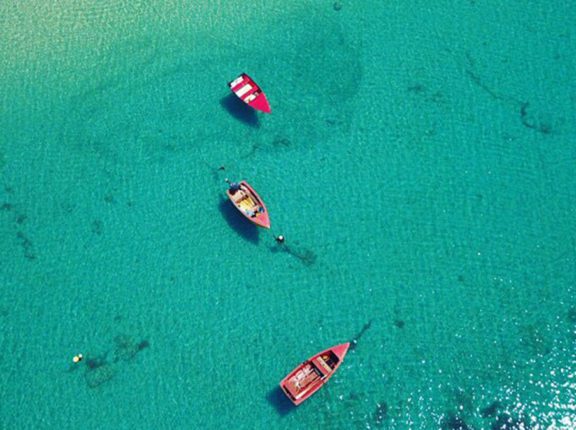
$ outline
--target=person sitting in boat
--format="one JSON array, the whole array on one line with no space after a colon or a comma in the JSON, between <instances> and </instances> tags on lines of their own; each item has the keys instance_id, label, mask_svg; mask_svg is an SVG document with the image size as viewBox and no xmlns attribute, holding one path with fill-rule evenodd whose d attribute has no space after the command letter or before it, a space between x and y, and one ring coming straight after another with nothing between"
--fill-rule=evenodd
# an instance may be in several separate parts
<instances>
[{"instance_id":1,"label":"person sitting in boat","mask_svg":"<svg viewBox=\"0 0 576 430\"><path fill-rule=\"evenodd\" d=\"M229 189L231 192L233 194L240 190L241 190L241 184L236 182L231 182L229 185Z\"/></svg>"},{"instance_id":2,"label":"person sitting in boat","mask_svg":"<svg viewBox=\"0 0 576 430\"><path fill-rule=\"evenodd\" d=\"M240 189L233 193L235 203L239 204L243 199L248 198L248 195L244 190Z\"/></svg>"},{"instance_id":3,"label":"person sitting in boat","mask_svg":"<svg viewBox=\"0 0 576 430\"><path fill-rule=\"evenodd\" d=\"M259 213L263 213L264 212L264 208L261 206L254 208L251 214L251 217L256 217Z\"/></svg>"}]
</instances>

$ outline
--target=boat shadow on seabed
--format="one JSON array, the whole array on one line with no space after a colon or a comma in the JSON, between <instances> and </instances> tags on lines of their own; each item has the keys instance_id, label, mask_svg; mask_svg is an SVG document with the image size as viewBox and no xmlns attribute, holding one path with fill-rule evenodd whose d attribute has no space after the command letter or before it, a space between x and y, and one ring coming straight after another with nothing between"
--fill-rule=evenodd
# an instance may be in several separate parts
<instances>
[{"instance_id":1,"label":"boat shadow on seabed","mask_svg":"<svg viewBox=\"0 0 576 430\"><path fill-rule=\"evenodd\" d=\"M229 94L221 99L220 102L221 106L231 115L238 120L250 126L255 128L260 127L259 119L257 114L255 110L246 104L233 94Z\"/></svg>"},{"instance_id":2,"label":"boat shadow on seabed","mask_svg":"<svg viewBox=\"0 0 576 430\"><path fill-rule=\"evenodd\" d=\"M244 239L255 244L258 244L259 238L258 231L258 227L247 221L231 203L228 199L221 198L219 204L219 209L222 215L231 228L237 232Z\"/></svg>"},{"instance_id":3,"label":"boat shadow on seabed","mask_svg":"<svg viewBox=\"0 0 576 430\"><path fill-rule=\"evenodd\" d=\"M277 387L269 392L266 397L269 403L275 408L279 415L284 416L295 410L296 408L292 403L286 396L282 391L280 387Z\"/></svg>"}]
</instances>

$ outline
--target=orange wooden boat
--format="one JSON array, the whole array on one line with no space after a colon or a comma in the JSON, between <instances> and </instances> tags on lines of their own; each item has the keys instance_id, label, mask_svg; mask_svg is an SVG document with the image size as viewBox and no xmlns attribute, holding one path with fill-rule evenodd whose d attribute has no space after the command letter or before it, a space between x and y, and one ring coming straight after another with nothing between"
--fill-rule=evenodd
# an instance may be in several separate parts
<instances>
[{"instance_id":1,"label":"orange wooden boat","mask_svg":"<svg viewBox=\"0 0 576 430\"><path fill-rule=\"evenodd\" d=\"M262 200L250 185L245 181L240 181L239 183L229 182L229 187L227 191L227 195L236 208L249 220L260 227L266 228L270 228L270 221L267 208Z\"/></svg>"},{"instance_id":2,"label":"orange wooden boat","mask_svg":"<svg viewBox=\"0 0 576 430\"><path fill-rule=\"evenodd\" d=\"M340 345L334 346L315 355L297 367L281 381L280 386L283 391L287 396L295 405L299 405L322 387L336 371L341 364L350 346L350 342Z\"/></svg>"}]
</instances>

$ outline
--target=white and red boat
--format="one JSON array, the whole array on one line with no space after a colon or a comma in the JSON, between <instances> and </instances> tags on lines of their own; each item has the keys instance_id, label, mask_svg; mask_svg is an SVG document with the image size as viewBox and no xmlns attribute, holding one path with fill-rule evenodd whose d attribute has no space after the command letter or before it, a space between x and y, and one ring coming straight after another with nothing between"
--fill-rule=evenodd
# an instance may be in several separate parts
<instances>
[{"instance_id":1,"label":"white and red boat","mask_svg":"<svg viewBox=\"0 0 576 430\"><path fill-rule=\"evenodd\" d=\"M245 181L241 181L238 183L229 183L229 187L227 191L227 196L234 205L248 220L261 227L270 228L270 220L266 206L254 189Z\"/></svg>"},{"instance_id":2,"label":"white and red boat","mask_svg":"<svg viewBox=\"0 0 576 430\"><path fill-rule=\"evenodd\" d=\"M318 353L298 366L280 382L280 387L287 396L295 405L299 405L322 387L336 371L341 364L350 346L350 343L347 343L335 346Z\"/></svg>"},{"instance_id":3,"label":"white and red boat","mask_svg":"<svg viewBox=\"0 0 576 430\"><path fill-rule=\"evenodd\" d=\"M245 73L243 73L228 84L231 90L245 103L257 110L267 113L271 112L270 106L265 94L252 78Z\"/></svg>"}]
</instances>

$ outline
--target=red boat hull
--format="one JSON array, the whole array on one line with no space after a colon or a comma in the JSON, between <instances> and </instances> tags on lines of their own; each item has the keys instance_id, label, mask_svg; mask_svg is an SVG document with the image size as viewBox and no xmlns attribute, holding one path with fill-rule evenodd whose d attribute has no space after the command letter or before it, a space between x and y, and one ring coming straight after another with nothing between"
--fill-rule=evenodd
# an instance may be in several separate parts
<instances>
[{"instance_id":1,"label":"red boat hull","mask_svg":"<svg viewBox=\"0 0 576 430\"><path fill-rule=\"evenodd\" d=\"M243 73L233 81L229 82L228 85L233 92L245 103L257 110L267 113L271 113L271 109L265 94L252 78L245 73Z\"/></svg>"},{"instance_id":2,"label":"red boat hull","mask_svg":"<svg viewBox=\"0 0 576 430\"><path fill-rule=\"evenodd\" d=\"M230 200L242 215L250 221L258 226L270 229L270 220L267 208L261 198L251 186L245 181L240 181L239 186L243 198L239 201L238 195L230 187L227 191L227 195Z\"/></svg>"},{"instance_id":3,"label":"red boat hull","mask_svg":"<svg viewBox=\"0 0 576 430\"><path fill-rule=\"evenodd\" d=\"M297 367L280 382L280 387L285 394L295 405L299 405L306 400L322 387L332 376L340 366L350 346L350 343L345 343L325 350L315 355Z\"/></svg>"}]
</instances>

